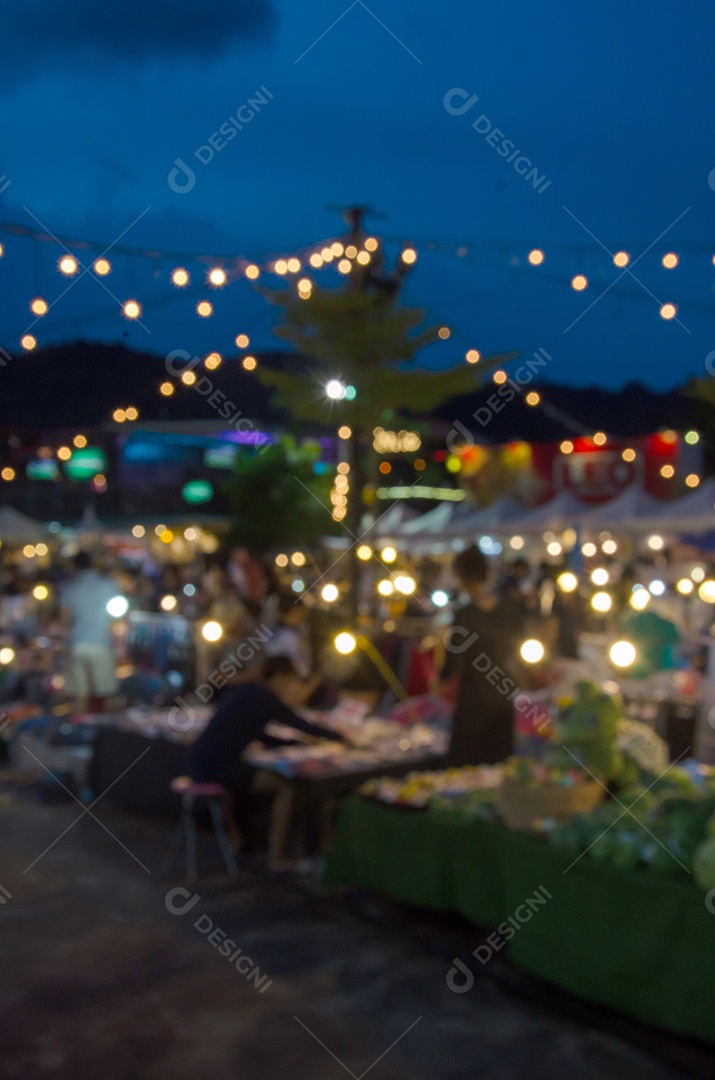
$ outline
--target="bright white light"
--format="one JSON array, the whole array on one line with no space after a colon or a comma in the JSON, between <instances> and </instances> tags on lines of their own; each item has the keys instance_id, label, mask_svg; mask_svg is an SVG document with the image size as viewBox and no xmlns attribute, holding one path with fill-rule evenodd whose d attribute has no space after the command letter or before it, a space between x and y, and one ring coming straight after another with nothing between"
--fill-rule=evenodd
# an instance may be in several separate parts
<instances>
[{"instance_id":1,"label":"bright white light","mask_svg":"<svg viewBox=\"0 0 715 1080\"><path fill-rule=\"evenodd\" d=\"M612 663L619 668L625 668L631 666L636 658L636 649L630 642L623 640L614 643L609 651L609 656Z\"/></svg>"},{"instance_id":2,"label":"bright white light","mask_svg":"<svg viewBox=\"0 0 715 1080\"><path fill-rule=\"evenodd\" d=\"M546 550L549 555L554 556L559 556L562 552L562 545L557 541L551 541L547 546Z\"/></svg>"},{"instance_id":3,"label":"bright white light","mask_svg":"<svg viewBox=\"0 0 715 1080\"><path fill-rule=\"evenodd\" d=\"M210 620L203 625L201 632L204 639L208 642L216 642L221 639L223 632L222 626L217 622L213 620Z\"/></svg>"},{"instance_id":4,"label":"bright white light","mask_svg":"<svg viewBox=\"0 0 715 1080\"><path fill-rule=\"evenodd\" d=\"M532 664L540 662L543 658L545 654L545 650L543 645L538 639L528 639L521 644L520 651L521 658L526 662Z\"/></svg>"},{"instance_id":5,"label":"bright white light","mask_svg":"<svg viewBox=\"0 0 715 1080\"><path fill-rule=\"evenodd\" d=\"M617 542L614 540L606 540L602 545L601 549L604 553L608 555L612 555L616 553L618 548Z\"/></svg>"},{"instance_id":6,"label":"bright white light","mask_svg":"<svg viewBox=\"0 0 715 1080\"><path fill-rule=\"evenodd\" d=\"M483 536L478 541L478 545L480 549L484 554L494 556L500 554L503 549L501 543L490 536Z\"/></svg>"},{"instance_id":7,"label":"bright white light","mask_svg":"<svg viewBox=\"0 0 715 1080\"><path fill-rule=\"evenodd\" d=\"M333 603L338 599L339 591L335 584L330 583L325 585L321 591L321 596L324 601L328 603Z\"/></svg>"},{"instance_id":8,"label":"bright white light","mask_svg":"<svg viewBox=\"0 0 715 1080\"><path fill-rule=\"evenodd\" d=\"M587 542L582 545L581 552L586 557L591 557L595 555L597 551L596 545L591 542Z\"/></svg>"},{"instance_id":9,"label":"bright white light","mask_svg":"<svg viewBox=\"0 0 715 1080\"><path fill-rule=\"evenodd\" d=\"M705 577L705 571L704 567L700 566L695 566L692 570L690 576L694 582L699 583L703 581Z\"/></svg>"},{"instance_id":10,"label":"bright white light","mask_svg":"<svg viewBox=\"0 0 715 1080\"><path fill-rule=\"evenodd\" d=\"M449 602L449 598L447 593L442 590L437 590L431 594L431 601L435 607L445 607Z\"/></svg>"},{"instance_id":11,"label":"bright white light","mask_svg":"<svg viewBox=\"0 0 715 1080\"><path fill-rule=\"evenodd\" d=\"M119 595L109 600L106 606L107 613L114 618L120 618L125 615L129 608L129 602L126 597Z\"/></svg>"},{"instance_id":12,"label":"bright white light","mask_svg":"<svg viewBox=\"0 0 715 1080\"><path fill-rule=\"evenodd\" d=\"M333 400L341 400L345 398L346 394L346 386L340 381L336 379L332 379L326 384L325 389L326 395Z\"/></svg>"},{"instance_id":13,"label":"bright white light","mask_svg":"<svg viewBox=\"0 0 715 1080\"><path fill-rule=\"evenodd\" d=\"M525 541L523 537L519 535L516 535L511 538L509 542L510 546L513 550L519 550L523 549Z\"/></svg>"},{"instance_id":14,"label":"bright white light","mask_svg":"<svg viewBox=\"0 0 715 1080\"><path fill-rule=\"evenodd\" d=\"M15 650L10 647L0 648L0 664L8 665L15 659Z\"/></svg>"},{"instance_id":15,"label":"bright white light","mask_svg":"<svg viewBox=\"0 0 715 1080\"><path fill-rule=\"evenodd\" d=\"M682 578L677 582L676 587L677 591L682 595L689 595L695 590L694 582L689 578Z\"/></svg>"},{"instance_id":16,"label":"bright white light","mask_svg":"<svg viewBox=\"0 0 715 1080\"><path fill-rule=\"evenodd\" d=\"M347 655L351 653L355 650L357 643L356 639L353 634L346 632L341 632L336 637L334 641L336 650L343 655Z\"/></svg>"},{"instance_id":17,"label":"bright white light","mask_svg":"<svg viewBox=\"0 0 715 1080\"><path fill-rule=\"evenodd\" d=\"M649 604L651 597L647 589L646 589L641 586L637 590L633 592L630 598L629 603L635 610L640 611L644 610Z\"/></svg>"},{"instance_id":18,"label":"bright white light","mask_svg":"<svg viewBox=\"0 0 715 1080\"><path fill-rule=\"evenodd\" d=\"M175 609L177 605L177 599L174 595L168 594L161 598L160 605L161 609L166 612L169 612Z\"/></svg>"},{"instance_id":19,"label":"bright white light","mask_svg":"<svg viewBox=\"0 0 715 1080\"><path fill-rule=\"evenodd\" d=\"M394 580L394 585L395 589L405 595L411 595L416 590L416 583L414 579L408 575L397 575Z\"/></svg>"},{"instance_id":20,"label":"bright white light","mask_svg":"<svg viewBox=\"0 0 715 1080\"><path fill-rule=\"evenodd\" d=\"M715 581L708 579L703 581L698 590L698 594L701 600L710 604L715 604Z\"/></svg>"},{"instance_id":21,"label":"bright white light","mask_svg":"<svg viewBox=\"0 0 715 1080\"><path fill-rule=\"evenodd\" d=\"M383 579L377 583L377 590L379 594L386 597L392 595L394 588L392 581L389 579Z\"/></svg>"},{"instance_id":22,"label":"bright white light","mask_svg":"<svg viewBox=\"0 0 715 1080\"><path fill-rule=\"evenodd\" d=\"M609 580L609 572L604 568L596 568L591 575L591 582L597 586L605 586Z\"/></svg>"},{"instance_id":23,"label":"bright white light","mask_svg":"<svg viewBox=\"0 0 715 1080\"><path fill-rule=\"evenodd\" d=\"M611 610L612 604L612 597L606 592L596 592L591 599L591 605L594 611L604 614Z\"/></svg>"},{"instance_id":24,"label":"bright white light","mask_svg":"<svg viewBox=\"0 0 715 1080\"><path fill-rule=\"evenodd\" d=\"M649 593L654 596L662 596L666 589L665 583L661 579L652 580L648 586Z\"/></svg>"},{"instance_id":25,"label":"bright white light","mask_svg":"<svg viewBox=\"0 0 715 1080\"><path fill-rule=\"evenodd\" d=\"M296 578L291 585L292 590L297 593L302 593L305 589L305 582L300 578Z\"/></svg>"},{"instance_id":26,"label":"bright white light","mask_svg":"<svg viewBox=\"0 0 715 1080\"><path fill-rule=\"evenodd\" d=\"M578 580L575 574L569 571L566 571L558 576L557 580L557 584L562 591L568 593L574 592L578 586Z\"/></svg>"},{"instance_id":27,"label":"bright white light","mask_svg":"<svg viewBox=\"0 0 715 1080\"><path fill-rule=\"evenodd\" d=\"M650 549L654 551L659 551L663 549L664 545L664 540L662 536L655 534L657 535L651 535L647 540L647 544Z\"/></svg>"},{"instance_id":28,"label":"bright white light","mask_svg":"<svg viewBox=\"0 0 715 1080\"><path fill-rule=\"evenodd\" d=\"M395 561L397 557L397 553L395 548L391 546L386 546L388 547L383 548L380 555L381 560L386 563L391 563Z\"/></svg>"}]
</instances>

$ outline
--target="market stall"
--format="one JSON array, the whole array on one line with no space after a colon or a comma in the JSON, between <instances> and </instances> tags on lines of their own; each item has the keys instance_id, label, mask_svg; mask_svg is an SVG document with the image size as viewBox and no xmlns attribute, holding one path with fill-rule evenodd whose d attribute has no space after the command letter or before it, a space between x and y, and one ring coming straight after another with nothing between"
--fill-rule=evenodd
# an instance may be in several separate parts
<instances>
[{"instance_id":1,"label":"market stall","mask_svg":"<svg viewBox=\"0 0 715 1080\"><path fill-rule=\"evenodd\" d=\"M583 681L555 712L540 706L536 731L546 743L544 756L514 757L494 766L472 766L429 773L415 771L400 781L384 777L368 782L341 809L327 870L327 881L369 888L401 901L462 915L493 932L485 934L473 955L482 964L504 947L513 961L538 976L591 1000L676 1032L715 1042L715 977L709 957L715 941L715 773L691 759L686 767L669 761L666 743L647 725L628 718L620 696ZM459 962L452 989L468 988L470 970Z\"/></svg>"},{"instance_id":2,"label":"market stall","mask_svg":"<svg viewBox=\"0 0 715 1080\"><path fill-rule=\"evenodd\" d=\"M354 725L361 730L360 746L322 740L305 744L297 743L272 749L251 747L245 759L256 768L277 775L293 784L303 797L314 800L344 796L372 776L388 774L400 776L415 768L433 768L443 763L447 740L444 732L423 723L406 726L387 720L362 718ZM201 733L213 710L208 707L195 710L191 721L184 730L185 715L175 718L176 710L131 709L103 719L96 732L93 756L89 771L89 784L96 796L106 791L110 800L128 810L146 814L176 816L178 800L169 790L170 781L185 770L182 750ZM347 711L343 708L333 716L320 715L323 723L345 730ZM281 731L281 737L291 737L288 729Z\"/></svg>"},{"instance_id":3,"label":"market stall","mask_svg":"<svg viewBox=\"0 0 715 1080\"><path fill-rule=\"evenodd\" d=\"M458 912L482 927L498 927L540 889L549 893L547 901L505 946L510 959L537 976L590 1000L675 1032L715 1043L715 971L711 962L715 943L715 916L705 905L702 893L692 881L619 868L584 858L577 862L552 848L544 839L444 810L411 811L352 797L341 809L327 875L328 882L352 884L433 910Z\"/></svg>"}]
</instances>

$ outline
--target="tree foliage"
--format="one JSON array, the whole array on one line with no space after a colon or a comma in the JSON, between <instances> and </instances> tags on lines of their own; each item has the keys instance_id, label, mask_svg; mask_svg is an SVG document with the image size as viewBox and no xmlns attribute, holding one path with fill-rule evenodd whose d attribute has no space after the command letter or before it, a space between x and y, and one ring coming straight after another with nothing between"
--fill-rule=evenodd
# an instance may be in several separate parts
<instances>
[{"instance_id":1,"label":"tree foliage","mask_svg":"<svg viewBox=\"0 0 715 1080\"><path fill-rule=\"evenodd\" d=\"M515 353L480 359L478 366L462 362L449 370L433 371L415 367L417 354L426 345L438 340L438 326L423 327L425 313L420 309L399 307L397 291L347 287L330 290L314 287L309 299L301 299L292 291L266 292L267 297L283 309L283 321L273 333L294 345L300 357L293 370L276 370L261 366L257 371L258 377L277 392L278 402L298 419L323 422L334 419L368 431L379 422L384 408L425 416L453 396L472 391L489 371L514 357ZM325 383L333 377L357 388L355 399L330 404L324 393Z\"/></svg>"},{"instance_id":2,"label":"tree foliage","mask_svg":"<svg viewBox=\"0 0 715 1080\"><path fill-rule=\"evenodd\" d=\"M329 476L317 476L312 469L318 455L313 449L298 448L292 440L287 439L264 450L242 451L232 474L226 485L230 508L231 524L227 540L230 545L246 546L253 554L259 555L282 547L307 546L315 544L322 536L334 531L335 525L331 516L329 495L331 480Z\"/></svg>"}]
</instances>

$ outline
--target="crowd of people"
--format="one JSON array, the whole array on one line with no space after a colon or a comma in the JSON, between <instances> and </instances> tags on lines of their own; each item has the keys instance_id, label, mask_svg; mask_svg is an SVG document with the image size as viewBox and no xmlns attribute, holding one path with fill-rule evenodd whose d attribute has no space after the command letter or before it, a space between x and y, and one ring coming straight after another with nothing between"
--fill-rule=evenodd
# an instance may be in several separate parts
<instances>
[{"instance_id":1,"label":"crowd of people","mask_svg":"<svg viewBox=\"0 0 715 1080\"><path fill-rule=\"evenodd\" d=\"M372 711L385 714L395 702L394 685L360 649L351 659L339 658L332 644L337 631L346 628L347 586L343 583L339 603L322 603L319 585L324 568L319 562L282 567L239 550L202 556L192 564L126 564L103 553L78 552L70 559L51 559L38 574L21 561L5 561L0 598L0 636L14 659L0 667L0 701L23 699L93 714L135 702L142 685L136 667L169 664L168 655L133 654L127 628L135 621L180 622L189 628L187 664L182 672L144 671L150 693L139 699L156 707L170 702L179 688L184 694L221 669L222 661L258 632L259 648L211 693L215 713L187 751L185 770L195 781L221 783L231 795L229 826L235 845L245 843L241 810L260 793L272 797L268 861L275 870L291 866L295 811L293 787L248 765L242 755L255 742L271 747L291 738L349 739L349 735L323 726L319 718L345 695L364 699ZM709 610L685 609L686 599L670 586L662 596L649 596L648 610L636 611L630 602L639 576L645 580L654 567L609 564L610 612L598 613L591 607L587 575L582 571L579 588L562 588L565 567L521 559L500 563L472 545L448 562L429 558L411 562L410 571L420 584L413 595L389 600L375 596L370 617L362 616L362 627L409 697L438 697L452 717L447 764L457 766L500 762L513 752L513 707L498 682L504 678L521 687L534 686L534 672L520 658L520 647L526 638L537 637L551 656L577 658L584 633L625 631L637 645L643 674L677 663L679 646L692 640L693 621L709 622ZM207 640L199 631L209 620L220 626L220 637ZM276 736L271 727L277 722L293 732Z\"/></svg>"}]
</instances>

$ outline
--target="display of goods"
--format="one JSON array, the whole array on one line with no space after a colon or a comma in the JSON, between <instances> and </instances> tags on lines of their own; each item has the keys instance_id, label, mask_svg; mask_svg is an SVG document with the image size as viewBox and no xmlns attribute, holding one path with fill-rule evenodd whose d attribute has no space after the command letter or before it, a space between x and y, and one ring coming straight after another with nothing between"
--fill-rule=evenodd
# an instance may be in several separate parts
<instances>
[{"instance_id":1,"label":"display of goods","mask_svg":"<svg viewBox=\"0 0 715 1080\"><path fill-rule=\"evenodd\" d=\"M505 823L512 829L534 831L541 831L547 823L568 822L577 815L590 813L602 800L607 792L600 783L587 776L581 781L568 785L558 782L546 782L538 786L512 778L505 778L499 791L498 808Z\"/></svg>"},{"instance_id":2,"label":"display of goods","mask_svg":"<svg viewBox=\"0 0 715 1080\"><path fill-rule=\"evenodd\" d=\"M669 763L669 756L667 743L650 728L647 724L626 718L618 720L616 737L618 746L628 761L632 762L643 772L659 775L665 772Z\"/></svg>"},{"instance_id":3,"label":"display of goods","mask_svg":"<svg viewBox=\"0 0 715 1080\"><path fill-rule=\"evenodd\" d=\"M567 769L576 763L604 781L614 780L622 773L624 765L623 754L617 743L618 721L623 718L624 710L620 698L605 692L593 683L584 681L576 685L576 698L558 712L553 741L558 745L546 756L547 763Z\"/></svg>"},{"instance_id":4,"label":"display of goods","mask_svg":"<svg viewBox=\"0 0 715 1080\"><path fill-rule=\"evenodd\" d=\"M704 890L709 891L715 889L715 838L711 835L698 846L693 856L693 874L698 885Z\"/></svg>"},{"instance_id":5,"label":"display of goods","mask_svg":"<svg viewBox=\"0 0 715 1080\"><path fill-rule=\"evenodd\" d=\"M641 867L668 874L686 875L700 866L701 874L695 878L702 884L708 879L709 858L705 847L715 812L715 786L711 778L702 776L698 786L685 770L673 766L663 777L621 791L616 799L608 800L588 815L581 815L551 832L550 842L570 858L586 857L625 869Z\"/></svg>"},{"instance_id":6,"label":"display of goods","mask_svg":"<svg viewBox=\"0 0 715 1080\"><path fill-rule=\"evenodd\" d=\"M459 810L466 812L477 807L481 802L493 799L502 779L502 770L500 766L468 766L459 768L427 772L412 772L403 777L384 777L368 780L359 790L360 795L393 805L421 809L430 806Z\"/></svg>"}]
</instances>

